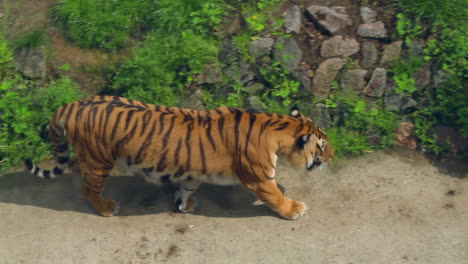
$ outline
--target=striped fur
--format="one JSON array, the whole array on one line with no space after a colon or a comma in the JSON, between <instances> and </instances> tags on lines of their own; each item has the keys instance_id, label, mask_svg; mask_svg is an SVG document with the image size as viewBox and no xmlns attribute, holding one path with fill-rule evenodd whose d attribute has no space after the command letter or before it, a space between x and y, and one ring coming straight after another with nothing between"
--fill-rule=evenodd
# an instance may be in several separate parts
<instances>
[{"instance_id":1,"label":"striped fur","mask_svg":"<svg viewBox=\"0 0 468 264\"><path fill-rule=\"evenodd\" d=\"M68 143L72 146L84 177L82 193L102 216L113 216L119 209L117 202L101 197L104 185L112 168L117 164L153 183L179 183L180 188L176 195L176 205L180 211L186 212L194 210L196 202L192 195L201 183L224 184L241 184L253 192L268 205L286 219L296 219L302 215L306 208L304 204L285 197L278 188L274 180L277 155L286 156L292 164L310 170L316 165L328 162L333 156L333 149L329 145L327 135L309 119L304 117L297 108L293 108L290 115L259 113L251 113L231 107L222 107L207 111L201 111L153 105L120 97L100 96L91 99L69 103L58 109L49 124L49 137L55 147L54 151L57 158L57 167L50 171L41 169L29 160L25 162L27 169L38 177L53 178L64 170L69 160L68 153Z\"/></svg>"}]
</instances>

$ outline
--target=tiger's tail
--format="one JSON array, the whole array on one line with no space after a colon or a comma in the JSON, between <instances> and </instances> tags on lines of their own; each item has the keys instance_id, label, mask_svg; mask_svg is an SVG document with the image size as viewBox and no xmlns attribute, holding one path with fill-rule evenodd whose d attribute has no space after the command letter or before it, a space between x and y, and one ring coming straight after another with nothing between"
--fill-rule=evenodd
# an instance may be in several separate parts
<instances>
[{"instance_id":1,"label":"tiger's tail","mask_svg":"<svg viewBox=\"0 0 468 264\"><path fill-rule=\"evenodd\" d=\"M68 141L66 135L66 131L60 121L57 121L57 116L56 114L49 124L49 137L53 146L54 150L54 155L57 161L56 165L52 170L48 170L42 169L33 163L31 159L25 159L24 163L28 171L38 177L48 179L55 178L59 175L63 173L64 169L67 167L70 160L68 148Z\"/></svg>"}]
</instances>

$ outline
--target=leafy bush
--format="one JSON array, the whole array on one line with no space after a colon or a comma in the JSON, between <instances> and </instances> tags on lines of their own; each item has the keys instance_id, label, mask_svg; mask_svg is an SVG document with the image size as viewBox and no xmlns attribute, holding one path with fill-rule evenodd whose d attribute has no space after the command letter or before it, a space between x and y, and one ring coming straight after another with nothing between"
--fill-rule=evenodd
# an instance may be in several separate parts
<instances>
[{"instance_id":1,"label":"leafy bush","mask_svg":"<svg viewBox=\"0 0 468 264\"><path fill-rule=\"evenodd\" d=\"M371 104L351 93L341 93L334 95L332 94L326 101L326 106L333 116L334 122L333 127L326 132L330 135L330 141L336 148L337 155L359 154L366 150L387 148L393 144L397 122L397 115L393 113L383 110L380 104Z\"/></svg>"},{"instance_id":2,"label":"leafy bush","mask_svg":"<svg viewBox=\"0 0 468 264\"><path fill-rule=\"evenodd\" d=\"M54 9L54 16L56 20L63 28L68 37L79 45L84 48L100 48L105 50L112 51L124 47L128 44L131 34L137 31L143 24L151 19L151 11L156 8L153 1L145 0L123 0L119 1L97 0L59 0Z\"/></svg>"},{"instance_id":3,"label":"leafy bush","mask_svg":"<svg viewBox=\"0 0 468 264\"><path fill-rule=\"evenodd\" d=\"M142 48L136 51L135 57L121 67L113 82L113 88L118 90L128 97L154 103L166 105L177 105L178 101L178 97L182 94L184 87L189 86L196 74L201 72L206 63L217 63L218 46L216 41L207 39L202 36L186 30L180 37L176 35L161 35L158 31L150 35L145 41Z\"/></svg>"},{"instance_id":4,"label":"leafy bush","mask_svg":"<svg viewBox=\"0 0 468 264\"><path fill-rule=\"evenodd\" d=\"M468 113L466 85L468 77L468 48L466 44L468 40L468 34L466 30L466 20L468 13L466 1L462 0L447 1L439 0L417 0L413 1L399 0L397 2L403 14L399 15L400 23L399 31L403 31L409 39L419 36L417 33L425 31L431 34L425 49L424 59L432 64L434 68L442 70L444 77L441 84L437 85L434 89L420 92L422 97L418 98L420 107L412 116L415 122L416 134L425 148L436 153L444 152L444 147L437 145L434 130L434 125L441 124L451 126L459 129L468 137ZM411 76L411 68L400 68L396 80L400 82L399 87L411 87L412 85L406 76ZM406 17L414 17L415 24L410 22ZM403 88L403 90L412 90Z\"/></svg>"}]
</instances>

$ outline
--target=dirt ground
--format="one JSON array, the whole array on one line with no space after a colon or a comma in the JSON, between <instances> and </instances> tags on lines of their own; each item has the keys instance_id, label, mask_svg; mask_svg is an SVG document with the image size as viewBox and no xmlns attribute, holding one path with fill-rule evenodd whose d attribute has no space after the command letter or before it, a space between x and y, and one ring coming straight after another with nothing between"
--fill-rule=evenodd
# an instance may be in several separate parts
<instances>
[{"instance_id":1,"label":"dirt ground","mask_svg":"<svg viewBox=\"0 0 468 264\"><path fill-rule=\"evenodd\" d=\"M0 176L0 263L123 263L283 263L468 263L468 171L466 163L432 162L419 152L401 151L371 153L361 157L342 161L324 172L316 171L308 175L281 164L277 178L288 196L306 202L310 208L304 216L296 221L283 220L265 206L256 203L253 195L240 187L203 186L196 194L201 204L196 214L174 213L172 201L174 187L156 187L132 176L112 176L104 195L121 201L121 213L117 216L107 218L98 216L80 196L78 190L80 183L79 176L68 174L52 181L35 178L20 169Z\"/></svg>"}]
</instances>

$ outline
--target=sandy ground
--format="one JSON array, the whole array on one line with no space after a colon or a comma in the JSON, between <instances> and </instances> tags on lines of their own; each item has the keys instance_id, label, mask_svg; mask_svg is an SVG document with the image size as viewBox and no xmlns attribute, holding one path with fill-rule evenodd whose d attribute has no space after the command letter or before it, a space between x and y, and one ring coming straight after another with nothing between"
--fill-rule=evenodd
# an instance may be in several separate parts
<instances>
[{"instance_id":1,"label":"sandy ground","mask_svg":"<svg viewBox=\"0 0 468 264\"><path fill-rule=\"evenodd\" d=\"M239 187L204 186L196 193L201 205L195 214L174 213L172 202L173 187L156 187L145 183L133 176L112 176L104 195L120 200L122 209L118 216L108 218L97 216L78 192L80 178L69 174L49 181L33 177L20 170L0 175L0 263L134 263L385 263L468 263L468 189L467 164L433 163L420 153L403 151L389 153L379 152L344 161L324 172L317 172L307 175L283 165L279 168L278 180L288 196L306 202L310 209L301 219L294 221L280 219L264 205L259 205L251 193Z\"/></svg>"}]
</instances>

